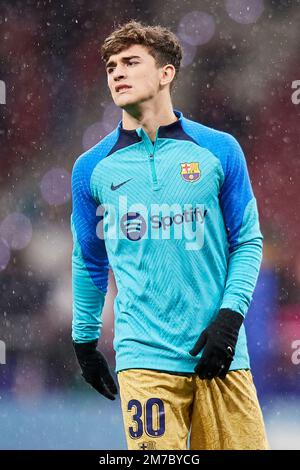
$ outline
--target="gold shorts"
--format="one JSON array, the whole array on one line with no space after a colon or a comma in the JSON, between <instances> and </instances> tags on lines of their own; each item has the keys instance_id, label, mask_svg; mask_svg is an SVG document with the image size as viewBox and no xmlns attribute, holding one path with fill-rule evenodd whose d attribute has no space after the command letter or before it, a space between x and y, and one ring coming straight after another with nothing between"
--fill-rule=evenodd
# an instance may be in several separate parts
<instances>
[{"instance_id":1,"label":"gold shorts","mask_svg":"<svg viewBox=\"0 0 300 470\"><path fill-rule=\"evenodd\" d=\"M184 375L176 375L169 373L144 369L128 369L118 373L123 418L128 449L133 450L208 450L259 450L269 449L261 410L250 370L241 370L231 371L227 374L225 379L215 378L211 380L201 380L196 374Z\"/></svg>"}]
</instances>

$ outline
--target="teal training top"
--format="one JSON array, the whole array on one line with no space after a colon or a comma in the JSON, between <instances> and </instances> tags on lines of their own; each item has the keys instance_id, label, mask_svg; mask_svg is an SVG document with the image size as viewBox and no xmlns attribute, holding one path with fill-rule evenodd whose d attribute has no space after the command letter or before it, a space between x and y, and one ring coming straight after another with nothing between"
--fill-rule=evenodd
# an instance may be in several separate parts
<instances>
[{"instance_id":1,"label":"teal training top","mask_svg":"<svg viewBox=\"0 0 300 470\"><path fill-rule=\"evenodd\" d=\"M229 134L215 130L185 118L180 111L174 110L178 121L158 128L154 143L142 128L125 130L121 120L116 129L76 160L72 174L73 208L71 222L74 243L72 258L73 307L72 339L77 342L86 342L99 338L102 324L101 316L107 288L109 267L113 270L118 290L114 305L115 319L115 331L116 371L131 368L145 368L179 372L193 372L201 354L194 358L188 353L202 332L216 316L220 308L229 308L245 316L252 298L262 258L262 242L256 200L253 194L244 155L238 142ZM230 370L250 367L245 331L242 325Z\"/></svg>"}]
</instances>

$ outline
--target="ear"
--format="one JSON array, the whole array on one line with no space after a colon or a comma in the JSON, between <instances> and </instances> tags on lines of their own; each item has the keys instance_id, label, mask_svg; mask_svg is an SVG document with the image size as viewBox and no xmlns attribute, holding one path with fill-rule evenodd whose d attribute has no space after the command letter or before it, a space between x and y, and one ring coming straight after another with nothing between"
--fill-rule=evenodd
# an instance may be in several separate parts
<instances>
[{"instance_id":1,"label":"ear","mask_svg":"<svg viewBox=\"0 0 300 470\"><path fill-rule=\"evenodd\" d=\"M171 84L175 76L176 72L176 71L175 67L171 64L167 64L161 68L161 75L160 84L163 85Z\"/></svg>"}]
</instances>

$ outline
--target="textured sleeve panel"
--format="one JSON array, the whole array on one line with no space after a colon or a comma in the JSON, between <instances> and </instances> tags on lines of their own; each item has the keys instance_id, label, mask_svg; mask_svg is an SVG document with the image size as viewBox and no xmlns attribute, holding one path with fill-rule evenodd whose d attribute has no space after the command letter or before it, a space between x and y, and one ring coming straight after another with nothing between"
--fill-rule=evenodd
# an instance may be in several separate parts
<instances>
[{"instance_id":1,"label":"textured sleeve panel","mask_svg":"<svg viewBox=\"0 0 300 470\"><path fill-rule=\"evenodd\" d=\"M73 303L72 340L79 342L84 342L93 340L99 338L101 325L102 325L101 316L105 298L105 294L96 287L86 266L80 245L78 241L75 228L72 221L73 246L72 259L72 281Z\"/></svg>"},{"instance_id":2,"label":"textured sleeve panel","mask_svg":"<svg viewBox=\"0 0 300 470\"><path fill-rule=\"evenodd\" d=\"M257 279L260 267L262 256L262 242L263 238L259 226L259 219L256 200L253 194L245 158L242 149L236 140L231 135L226 135L227 145L226 160L223 162L225 175L224 182L221 189L220 196L220 203L227 232L229 247L228 274L221 308L230 308L244 315L246 314L250 304Z\"/></svg>"},{"instance_id":3,"label":"textured sleeve panel","mask_svg":"<svg viewBox=\"0 0 300 470\"><path fill-rule=\"evenodd\" d=\"M93 198L90 185L91 176L94 169L109 152L115 143L117 138L116 134L111 134L97 145L77 159L74 165L72 173L72 200L73 206L71 220L71 226L73 238L72 267L73 309L72 335L73 341L82 342L90 341L99 338L101 323L101 315L107 289L108 280L109 264L104 241L97 236L97 225L101 219L96 213L99 202Z\"/></svg>"},{"instance_id":4,"label":"textured sleeve panel","mask_svg":"<svg viewBox=\"0 0 300 470\"><path fill-rule=\"evenodd\" d=\"M224 146L226 150L222 163L224 174L224 180L220 194L220 203L228 236L229 248L230 253L234 248L238 241L245 210L250 200L254 197L247 168L245 157L239 144L232 136L224 133Z\"/></svg>"},{"instance_id":5,"label":"textured sleeve panel","mask_svg":"<svg viewBox=\"0 0 300 470\"><path fill-rule=\"evenodd\" d=\"M252 198L249 202L244 211L244 215L239 233L239 237L236 241L229 254L227 279L221 308L229 308L238 312L245 316L249 307L258 276L262 258L262 242L263 238L259 228L258 213L255 198Z\"/></svg>"},{"instance_id":6,"label":"textured sleeve panel","mask_svg":"<svg viewBox=\"0 0 300 470\"><path fill-rule=\"evenodd\" d=\"M94 164L91 169L90 156L83 156L77 160L74 166L72 174L72 191L73 205L72 220L76 234L77 240L80 246L84 262L93 282L98 289L105 293L107 289L108 273L108 260L104 240L99 239L96 232L98 224L101 218L95 214L99 203L93 199L90 187L90 180L92 171Z\"/></svg>"}]
</instances>

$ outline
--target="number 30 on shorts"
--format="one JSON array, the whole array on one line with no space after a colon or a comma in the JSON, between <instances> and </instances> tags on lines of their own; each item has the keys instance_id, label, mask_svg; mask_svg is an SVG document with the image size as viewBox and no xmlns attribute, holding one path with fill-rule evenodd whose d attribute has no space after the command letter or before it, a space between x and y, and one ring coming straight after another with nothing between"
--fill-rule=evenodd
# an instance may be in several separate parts
<instances>
[{"instance_id":1,"label":"number 30 on shorts","mask_svg":"<svg viewBox=\"0 0 300 470\"><path fill-rule=\"evenodd\" d=\"M134 411L134 414L132 416L133 426L130 426L128 430L131 438L136 439L141 437L145 431L148 436L155 437L161 437L165 432L165 415L164 404L162 400L158 398L151 398L146 401L143 408L141 401L133 399L128 402L128 412Z\"/></svg>"}]
</instances>

